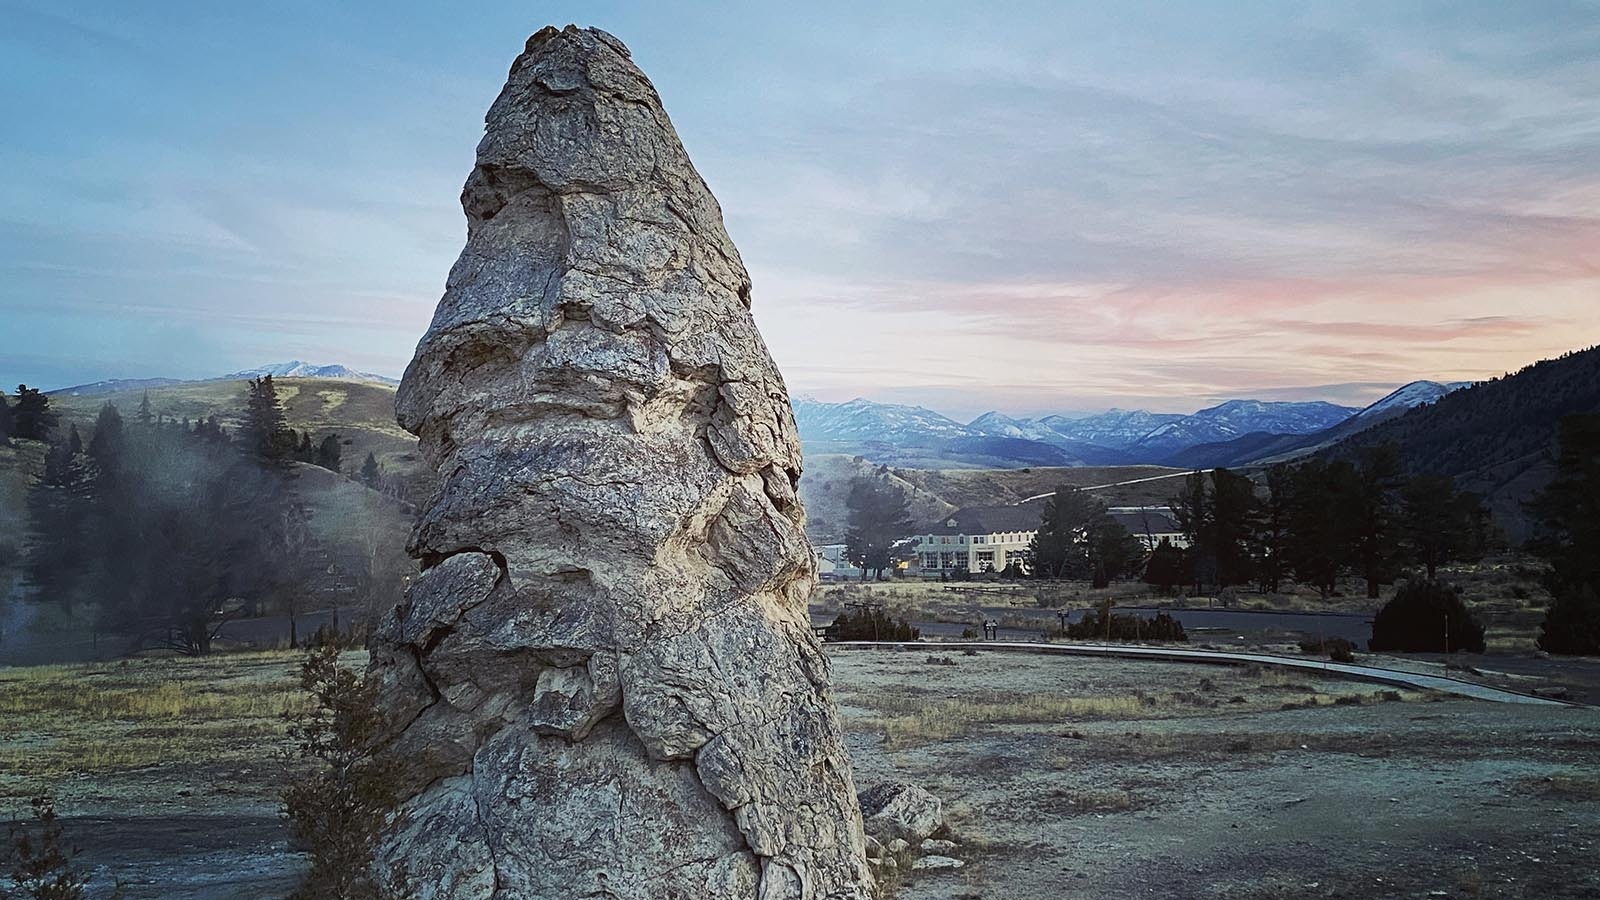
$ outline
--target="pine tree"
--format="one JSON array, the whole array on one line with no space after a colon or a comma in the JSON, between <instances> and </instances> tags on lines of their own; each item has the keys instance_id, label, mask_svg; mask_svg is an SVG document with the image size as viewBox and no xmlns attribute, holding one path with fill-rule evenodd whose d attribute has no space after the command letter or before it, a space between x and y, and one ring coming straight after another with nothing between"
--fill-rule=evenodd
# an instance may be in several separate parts
<instances>
[{"instance_id":1,"label":"pine tree","mask_svg":"<svg viewBox=\"0 0 1600 900\"><path fill-rule=\"evenodd\" d=\"M381 468L373 453L369 451L360 469L360 480L368 487L375 490L379 487L381 476Z\"/></svg>"},{"instance_id":2,"label":"pine tree","mask_svg":"<svg viewBox=\"0 0 1600 900\"><path fill-rule=\"evenodd\" d=\"M1046 502L1041 512L1041 526L1030 544L1027 554L1030 569L1038 577L1062 577L1087 578L1092 576L1087 550L1091 531L1105 516L1104 506L1077 487L1061 486Z\"/></svg>"},{"instance_id":3,"label":"pine tree","mask_svg":"<svg viewBox=\"0 0 1600 900\"><path fill-rule=\"evenodd\" d=\"M1539 523L1539 532L1529 547L1552 566L1546 583L1555 598L1543 623L1539 646L1548 652L1567 654L1600 654L1600 558L1600 415L1574 415L1562 420L1556 476L1530 506Z\"/></svg>"},{"instance_id":4,"label":"pine tree","mask_svg":"<svg viewBox=\"0 0 1600 900\"><path fill-rule=\"evenodd\" d=\"M1397 491L1402 482L1398 453L1391 444L1363 450L1357 468L1353 551L1360 573L1366 581L1368 599L1378 599L1381 584L1391 582L1396 575L1400 558L1399 532L1397 526Z\"/></svg>"},{"instance_id":5,"label":"pine tree","mask_svg":"<svg viewBox=\"0 0 1600 900\"><path fill-rule=\"evenodd\" d=\"M1185 478L1183 493L1169 501L1176 520L1189 542L1190 573L1197 591L1207 580L1215 580L1217 565L1214 549L1214 524L1212 518L1213 509L1207 495L1205 473L1196 470Z\"/></svg>"},{"instance_id":6,"label":"pine tree","mask_svg":"<svg viewBox=\"0 0 1600 900\"><path fill-rule=\"evenodd\" d=\"M296 435L287 425L285 414L278 399L271 374L250 380L247 392L243 432L244 444L263 458L275 460L290 457L297 451Z\"/></svg>"},{"instance_id":7,"label":"pine tree","mask_svg":"<svg viewBox=\"0 0 1600 900\"><path fill-rule=\"evenodd\" d=\"M1146 566L1143 580L1156 588L1161 594L1169 594L1177 587L1190 581L1186 568L1186 556L1183 550L1173 545L1168 538L1163 537L1152 552Z\"/></svg>"},{"instance_id":8,"label":"pine tree","mask_svg":"<svg viewBox=\"0 0 1600 900\"><path fill-rule=\"evenodd\" d=\"M6 399L4 392L0 390L0 446L9 446L11 436L14 430L13 413L10 405Z\"/></svg>"},{"instance_id":9,"label":"pine tree","mask_svg":"<svg viewBox=\"0 0 1600 900\"><path fill-rule=\"evenodd\" d=\"M1409 480L1400 492L1400 522L1401 542L1410 561L1425 567L1428 579L1433 581L1441 564L1479 560L1485 551L1489 526L1487 512L1476 494L1458 491L1453 480L1447 476L1419 475Z\"/></svg>"},{"instance_id":10,"label":"pine tree","mask_svg":"<svg viewBox=\"0 0 1600 900\"><path fill-rule=\"evenodd\" d=\"M1210 537L1209 556L1215 561L1217 584L1223 587L1249 583L1253 576L1253 562L1250 551L1250 542L1256 530L1257 506L1253 483L1249 478L1232 472L1225 468L1216 468L1210 474L1212 488L1209 505Z\"/></svg>"},{"instance_id":11,"label":"pine tree","mask_svg":"<svg viewBox=\"0 0 1600 900\"><path fill-rule=\"evenodd\" d=\"M1350 566L1357 476L1353 466L1342 460L1330 463L1319 459L1313 459L1291 470L1283 485L1287 532L1284 543L1284 563L1299 582L1317 587L1325 598L1333 594L1339 576Z\"/></svg>"},{"instance_id":12,"label":"pine tree","mask_svg":"<svg viewBox=\"0 0 1600 900\"><path fill-rule=\"evenodd\" d=\"M151 425L152 421L152 413L149 395L148 391L145 391L142 396L141 402L136 415L136 420L143 426L147 427Z\"/></svg>"},{"instance_id":13,"label":"pine tree","mask_svg":"<svg viewBox=\"0 0 1600 900\"><path fill-rule=\"evenodd\" d=\"M30 388L25 385L18 385L16 404L11 408L12 432L17 438L41 441L47 440L60 418L51 408L49 398L37 389Z\"/></svg>"},{"instance_id":14,"label":"pine tree","mask_svg":"<svg viewBox=\"0 0 1600 900\"><path fill-rule=\"evenodd\" d=\"M58 603L70 614L77 603L85 597L91 569L92 543L88 526L92 510L94 481L92 462L81 453L73 451L70 441L54 444L47 455L44 476L29 489L27 504L32 525L25 553L26 577L40 600Z\"/></svg>"},{"instance_id":15,"label":"pine tree","mask_svg":"<svg viewBox=\"0 0 1600 900\"><path fill-rule=\"evenodd\" d=\"M70 425L68 441L67 445L70 456L76 456L81 455L84 451L84 445L79 432L75 423Z\"/></svg>"},{"instance_id":16,"label":"pine tree","mask_svg":"<svg viewBox=\"0 0 1600 900\"><path fill-rule=\"evenodd\" d=\"M1122 525L1102 515L1089 529L1081 542L1082 554L1093 588L1105 588L1112 579L1119 579L1135 572L1145 558L1144 545Z\"/></svg>"},{"instance_id":17,"label":"pine tree","mask_svg":"<svg viewBox=\"0 0 1600 900\"><path fill-rule=\"evenodd\" d=\"M893 550L896 542L910 533L913 525L909 517L909 501L903 489L889 481L884 473L874 477L859 477L852 480L846 502L849 518L846 545L846 557L863 571L863 579L869 571L877 578L894 563Z\"/></svg>"},{"instance_id":18,"label":"pine tree","mask_svg":"<svg viewBox=\"0 0 1600 900\"><path fill-rule=\"evenodd\" d=\"M315 459L315 464L330 471L337 473L341 471L341 463L342 447L338 435L334 434L324 438L317 447Z\"/></svg>"},{"instance_id":19,"label":"pine tree","mask_svg":"<svg viewBox=\"0 0 1600 900\"><path fill-rule=\"evenodd\" d=\"M1258 584L1264 591L1277 592L1287 574L1287 547L1289 535L1290 505L1293 475L1290 469L1282 464L1268 468L1265 476L1267 497L1259 506L1251 546Z\"/></svg>"}]
</instances>

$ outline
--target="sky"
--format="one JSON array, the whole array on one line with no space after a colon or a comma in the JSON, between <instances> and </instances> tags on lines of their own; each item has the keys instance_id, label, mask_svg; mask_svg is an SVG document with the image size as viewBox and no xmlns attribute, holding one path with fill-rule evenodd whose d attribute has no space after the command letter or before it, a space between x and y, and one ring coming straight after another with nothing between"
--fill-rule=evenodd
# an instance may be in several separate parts
<instances>
[{"instance_id":1,"label":"sky","mask_svg":"<svg viewBox=\"0 0 1600 900\"><path fill-rule=\"evenodd\" d=\"M1228 398L1323 399L1359 406L1410 380L1489 378L1600 338L1600 3L831 3L783 4L26 2L0 1L0 383L55 387L113 377L207 377L292 357L398 376L426 326L466 231L457 200L488 108L527 35L546 24L596 25L622 38L656 86L690 155L715 194L753 279L755 317L794 395L921 404L963 419L994 408L1015 415L1131 408L1187 412Z\"/></svg>"}]
</instances>

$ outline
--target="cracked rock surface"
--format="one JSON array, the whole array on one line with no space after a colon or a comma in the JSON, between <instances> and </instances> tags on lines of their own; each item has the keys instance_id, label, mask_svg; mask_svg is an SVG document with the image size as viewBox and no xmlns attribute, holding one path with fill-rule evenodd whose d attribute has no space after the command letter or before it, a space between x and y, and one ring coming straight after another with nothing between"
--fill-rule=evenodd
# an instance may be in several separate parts
<instances>
[{"instance_id":1,"label":"cracked rock surface","mask_svg":"<svg viewBox=\"0 0 1600 900\"><path fill-rule=\"evenodd\" d=\"M749 315L750 280L723 226L720 208L685 154L652 86L614 36L571 26L533 34L493 107L462 197L469 238L400 388L397 414L439 473L441 487L415 529L411 549L426 569L372 639L372 666L396 725L387 756L405 772L410 794L374 865L381 877L404 871L408 895L431 898L860 900L870 893L859 808L829 684L829 664L811 632L806 603L816 577L796 490L801 454L786 389Z\"/></svg>"}]
</instances>

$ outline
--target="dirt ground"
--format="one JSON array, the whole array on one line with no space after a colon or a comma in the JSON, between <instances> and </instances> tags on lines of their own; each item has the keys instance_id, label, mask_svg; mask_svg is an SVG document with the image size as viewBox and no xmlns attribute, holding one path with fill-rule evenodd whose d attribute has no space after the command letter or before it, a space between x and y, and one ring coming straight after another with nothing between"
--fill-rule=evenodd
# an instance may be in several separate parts
<instances>
[{"instance_id":1,"label":"dirt ground","mask_svg":"<svg viewBox=\"0 0 1600 900\"><path fill-rule=\"evenodd\" d=\"M1358 684L1253 669L980 652L972 656L928 649L835 652L835 681L860 787L891 779L916 781L944 798L962 870L917 874L894 888L902 900L994 898L1592 897L1600 895L1595 843L1600 826L1600 710L1449 701ZM100 897L120 879L129 898L276 897L290 890L302 865L287 844L275 797L286 776L281 712L297 704L288 654L257 654L203 661L155 660L116 666L0 669L0 820L20 815L30 793L52 789Z\"/></svg>"},{"instance_id":2,"label":"dirt ground","mask_svg":"<svg viewBox=\"0 0 1600 900\"><path fill-rule=\"evenodd\" d=\"M1323 682L1255 670L991 654L950 657L956 665L932 664L925 652L857 651L836 656L835 671L859 784L907 778L943 797L965 867L953 873L918 877L900 889L901 898L1298 898L1478 897L1589 898L1600 896L1595 846L1600 830L1600 710L1502 705L1407 694L1396 703L1379 688L1348 682ZM892 727L908 690L921 706L974 709L956 735ZM1047 720L1012 711L1018 694L1101 698L1108 708ZM985 705L999 710L1003 724L983 725ZM1143 695L1133 710L1113 701Z\"/></svg>"}]
</instances>

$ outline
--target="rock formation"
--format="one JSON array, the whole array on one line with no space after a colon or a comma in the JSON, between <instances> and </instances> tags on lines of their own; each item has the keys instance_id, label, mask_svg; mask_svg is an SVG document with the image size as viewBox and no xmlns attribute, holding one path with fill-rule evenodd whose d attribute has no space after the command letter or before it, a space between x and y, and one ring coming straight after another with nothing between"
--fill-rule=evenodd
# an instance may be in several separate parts
<instances>
[{"instance_id":1,"label":"rock formation","mask_svg":"<svg viewBox=\"0 0 1600 900\"><path fill-rule=\"evenodd\" d=\"M417 524L410 548L426 569L374 637L372 669L397 724L387 753L411 787L374 865L381 878L403 870L409 896L440 898L863 899L870 891L859 811L829 685L829 665L810 629L806 602L816 576L796 489L801 456L785 386L751 320L749 278L722 224L720 208L686 156L653 88L615 37L572 26L535 33L492 107L462 199L469 237L400 389L397 414L439 473L441 486Z\"/></svg>"}]
</instances>

